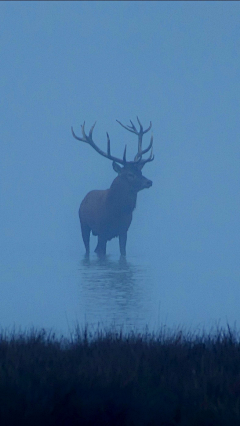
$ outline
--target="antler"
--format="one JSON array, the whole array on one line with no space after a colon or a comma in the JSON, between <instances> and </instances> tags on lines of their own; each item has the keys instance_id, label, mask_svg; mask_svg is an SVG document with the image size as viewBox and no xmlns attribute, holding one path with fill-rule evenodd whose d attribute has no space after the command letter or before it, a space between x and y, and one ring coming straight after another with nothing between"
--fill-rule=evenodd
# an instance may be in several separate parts
<instances>
[{"instance_id":1,"label":"antler","mask_svg":"<svg viewBox=\"0 0 240 426\"><path fill-rule=\"evenodd\" d=\"M89 132L89 135L86 135L85 130L85 120L82 126L81 124L82 134L83 138L78 137L74 132L72 127L71 126L72 133L75 139L85 142L92 146L99 154L111 160L119 163L123 165L127 164L126 157L126 145L124 150L123 159L118 158L111 155L110 150L110 138L108 132L107 135L107 153L106 153L99 148L94 142L92 138L93 131L96 124L96 122L94 123Z\"/></svg>"},{"instance_id":2,"label":"antler","mask_svg":"<svg viewBox=\"0 0 240 426\"><path fill-rule=\"evenodd\" d=\"M138 135L138 151L135 157L134 158L134 162L136 162L142 166L142 168L144 164L148 162L153 161L154 158L152 146L153 144L153 134L151 137L149 146L146 149L142 150L142 143L143 135L148 132L151 128L152 124L151 120L150 123L149 127L145 130L143 130L143 127L138 117L137 116L138 123L140 127L140 130L138 131L132 121L130 119L131 126L129 125L126 126L122 124L119 120L116 120L122 127L129 131ZM148 152L151 148L151 151L150 155L148 159L142 159L142 155Z\"/></svg>"}]
</instances>

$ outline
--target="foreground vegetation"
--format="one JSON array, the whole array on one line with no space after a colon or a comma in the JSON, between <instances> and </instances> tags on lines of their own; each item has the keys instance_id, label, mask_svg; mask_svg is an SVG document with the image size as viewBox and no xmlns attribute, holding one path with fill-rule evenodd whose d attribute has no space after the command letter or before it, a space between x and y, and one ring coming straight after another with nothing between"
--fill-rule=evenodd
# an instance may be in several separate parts
<instances>
[{"instance_id":1,"label":"foreground vegetation","mask_svg":"<svg viewBox=\"0 0 240 426\"><path fill-rule=\"evenodd\" d=\"M81 332L77 329L75 335L69 340L56 338L53 334L48 334L44 331L25 333L1 333L0 339L0 426L21 424L27 425L62 426L89 425L170 426L180 425L203 426L240 425L240 338L228 328L208 335L195 336L177 331L171 334L162 332L157 335L123 334L119 332L97 332L94 336L86 329Z\"/></svg>"}]
</instances>

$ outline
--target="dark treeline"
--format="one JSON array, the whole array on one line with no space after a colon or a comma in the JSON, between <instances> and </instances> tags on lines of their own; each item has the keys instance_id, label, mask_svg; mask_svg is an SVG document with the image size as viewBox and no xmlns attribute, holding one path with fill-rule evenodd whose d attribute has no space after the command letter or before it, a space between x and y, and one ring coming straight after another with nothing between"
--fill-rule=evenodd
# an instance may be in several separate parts
<instances>
[{"instance_id":1,"label":"dark treeline","mask_svg":"<svg viewBox=\"0 0 240 426\"><path fill-rule=\"evenodd\" d=\"M56 336L43 330L24 333L1 333L0 341L0 426L18 425L69 426L81 425L86 426L128 425L133 426L173 426L177 425L204 426L240 426L240 341L236 333L227 328L226 331L218 329L215 333L195 335L178 331L156 335L132 333L127 335L113 330L108 332L97 332L94 336L86 329L81 332L77 329L73 337L68 340Z\"/></svg>"}]
</instances>

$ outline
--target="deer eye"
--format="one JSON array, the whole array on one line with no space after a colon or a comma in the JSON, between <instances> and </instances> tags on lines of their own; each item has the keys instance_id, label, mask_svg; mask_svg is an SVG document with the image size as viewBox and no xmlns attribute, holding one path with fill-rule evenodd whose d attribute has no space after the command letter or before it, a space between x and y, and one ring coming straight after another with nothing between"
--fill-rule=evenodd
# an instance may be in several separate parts
<instances>
[{"instance_id":1,"label":"deer eye","mask_svg":"<svg viewBox=\"0 0 240 426\"><path fill-rule=\"evenodd\" d=\"M136 176L132 173L130 172L129 171L128 176L130 179L134 179L135 177Z\"/></svg>"}]
</instances>

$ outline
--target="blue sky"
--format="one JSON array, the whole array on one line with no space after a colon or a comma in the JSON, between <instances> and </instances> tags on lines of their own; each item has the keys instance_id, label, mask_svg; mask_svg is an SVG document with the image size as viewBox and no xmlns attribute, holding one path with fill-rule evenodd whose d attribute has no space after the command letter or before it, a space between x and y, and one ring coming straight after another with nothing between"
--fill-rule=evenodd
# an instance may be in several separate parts
<instances>
[{"instance_id":1,"label":"blue sky","mask_svg":"<svg viewBox=\"0 0 240 426\"><path fill-rule=\"evenodd\" d=\"M185 267L193 284L220 280L223 286L232 286L230 291L237 296L240 275L239 260L239 196L240 122L239 118L240 78L240 2L173 2L0 2L1 95L0 112L1 151L1 239L3 248L2 267L16 268L31 259L32 264L52 255L77 260L85 253L80 236L77 212L81 200L89 190L107 188L115 176L110 161L100 157L88 146L73 139L70 128L79 134L81 125L85 119L87 129L97 120L94 132L95 141L102 149L106 149L106 130L110 135L113 155L121 156L126 143L128 158L132 159L136 150L137 142L132 135L120 127L116 119L126 123L139 117L146 127L152 120L153 126L155 160L144 167L144 175L153 180L153 188L140 193L128 244L130 253L148 257L161 264L164 272L170 259L171 269L180 274ZM110 253L117 253L117 245L114 241L109 248Z\"/></svg>"}]
</instances>

